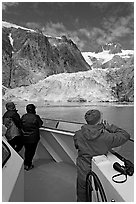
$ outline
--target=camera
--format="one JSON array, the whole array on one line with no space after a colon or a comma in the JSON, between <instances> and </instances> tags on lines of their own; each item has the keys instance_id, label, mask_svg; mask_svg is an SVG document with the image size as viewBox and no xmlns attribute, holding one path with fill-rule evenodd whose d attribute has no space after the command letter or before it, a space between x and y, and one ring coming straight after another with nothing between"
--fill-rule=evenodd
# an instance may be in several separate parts
<instances>
[{"instance_id":1,"label":"camera","mask_svg":"<svg viewBox=\"0 0 136 204\"><path fill-rule=\"evenodd\" d=\"M117 162L114 163L113 166L114 169L122 174L123 174L127 175L132 176L134 172L134 164L128 160L125 159L124 162L124 166L122 166Z\"/></svg>"},{"instance_id":2,"label":"camera","mask_svg":"<svg viewBox=\"0 0 136 204\"><path fill-rule=\"evenodd\" d=\"M113 167L114 169L122 174L126 174L126 171L125 166L121 166L118 162L115 162L113 165Z\"/></svg>"},{"instance_id":3,"label":"camera","mask_svg":"<svg viewBox=\"0 0 136 204\"><path fill-rule=\"evenodd\" d=\"M125 158L124 163L126 170L127 175L132 176L134 172L134 164L128 160L126 160Z\"/></svg>"}]
</instances>

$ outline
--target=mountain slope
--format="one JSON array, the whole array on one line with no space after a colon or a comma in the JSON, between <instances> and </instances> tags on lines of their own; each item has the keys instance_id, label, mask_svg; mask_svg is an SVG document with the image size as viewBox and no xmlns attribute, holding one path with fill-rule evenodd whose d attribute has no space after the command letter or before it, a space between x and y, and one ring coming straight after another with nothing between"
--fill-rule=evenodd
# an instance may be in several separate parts
<instances>
[{"instance_id":1,"label":"mountain slope","mask_svg":"<svg viewBox=\"0 0 136 204\"><path fill-rule=\"evenodd\" d=\"M122 50L120 45L113 43L105 45L95 52L81 53L75 44L65 36L54 38L50 36L45 36L40 32L17 26L12 24L6 23L6 27L4 23L2 32L3 36L2 43L2 73L3 95L4 100L52 101L67 102L85 102L108 101L119 101L123 102L125 101L130 102L134 101L134 51L130 50Z\"/></svg>"},{"instance_id":2,"label":"mountain slope","mask_svg":"<svg viewBox=\"0 0 136 204\"><path fill-rule=\"evenodd\" d=\"M14 88L20 86L24 86L36 83L40 80L44 79L48 76L54 74L62 73L64 72L69 73L81 71L86 71L90 69L90 66L87 64L77 46L69 39L64 36L60 38L52 38L48 36L47 37L40 32L38 32L11 24L11 28L9 23L4 22L2 32L2 40L3 62L3 82L2 80L3 85L9 87Z\"/></svg>"},{"instance_id":3,"label":"mountain slope","mask_svg":"<svg viewBox=\"0 0 136 204\"><path fill-rule=\"evenodd\" d=\"M123 50L119 44L119 47L112 43L108 45L103 47L104 48L99 51L101 52L88 52L82 53L83 56L90 65L92 69L96 69L100 68L105 70L107 74L107 83L110 84L112 94L116 99L117 101L121 101L121 102L125 101L130 102L130 101L134 101L134 51L132 50Z\"/></svg>"}]
</instances>

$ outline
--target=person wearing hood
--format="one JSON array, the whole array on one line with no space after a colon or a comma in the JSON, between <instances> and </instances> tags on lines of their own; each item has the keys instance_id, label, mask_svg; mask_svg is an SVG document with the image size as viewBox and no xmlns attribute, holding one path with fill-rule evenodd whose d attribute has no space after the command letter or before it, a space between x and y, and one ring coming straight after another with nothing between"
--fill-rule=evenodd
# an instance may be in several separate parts
<instances>
[{"instance_id":1,"label":"person wearing hood","mask_svg":"<svg viewBox=\"0 0 136 204\"><path fill-rule=\"evenodd\" d=\"M98 110L93 109L86 112L85 117L87 124L83 125L80 130L77 131L74 136L74 142L75 146L78 151L78 156L76 161L77 169L77 201L80 202L86 202L86 177L89 172L91 168L91 161L94 156L98 156L100 155L107 154L111 149L122 145L130 139L130 135L124 130L118 127L113 124L111 125L105 121L100 122L101 118L101 112Z\"/></svg>"},{"instance_id":2,"label":"person wearing hood","mask_svg":"<svg viewBox=\"0 0 136 204\"><path fill-rule=\"evenodd\" d=\"M17 112L15 104L12 102L8 102L7 104L6 102L6 107L7 111L4 114L2 120L3 118L3 124L7 129L5 135L6 138L10 145L18 152L22 149L23 145L22 141L22 137L19 136L22 136L21 127L21 123L20 116Z\"/></svg>"}]
</instances>

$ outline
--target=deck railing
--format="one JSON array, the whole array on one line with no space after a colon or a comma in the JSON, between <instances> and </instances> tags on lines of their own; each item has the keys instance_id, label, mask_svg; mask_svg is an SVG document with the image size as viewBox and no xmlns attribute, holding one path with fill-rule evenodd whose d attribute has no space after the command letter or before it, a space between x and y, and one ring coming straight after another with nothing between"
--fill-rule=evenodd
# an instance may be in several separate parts
<instances>
[{"instance_id":1,"label":"deck railing","mask_svg":"<svg viewBox=\"0 0 136 204\"><path fill-rule=\"evenodd\" d=\"M47 124L43 123L45 124L41 127L47 128L48 127L53 129L57 129L57 127L59 130L63 130L65 129L63 129L58 128L58 127L61 122L62 123L72 124L76 125L74 124L79 125L85 125L85 123L83 123L75 121L70 121L59 119L44 118L42 118L43 122L46 121L54 122L54 127L50 126L51 124L51 123L45 123ZM66 130L64 131L67 131L73 133L76 131ZM129 141L134 142L134 139L130 138ZM53 122L52 124L53 125Z\"/></svg>"}]
</instances>

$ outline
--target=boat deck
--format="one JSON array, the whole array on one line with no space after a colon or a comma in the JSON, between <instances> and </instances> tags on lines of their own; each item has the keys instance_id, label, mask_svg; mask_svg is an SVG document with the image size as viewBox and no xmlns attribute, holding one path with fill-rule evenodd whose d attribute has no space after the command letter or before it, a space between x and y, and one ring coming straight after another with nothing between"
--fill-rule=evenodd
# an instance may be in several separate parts
<instances>
[{"instance_id":1,"label":"boat deck","mask_svg":"<svg viewBox=\"0 0 136 204\"><path fill-rule=\"evenodd\" d=\"M73 165L68 164L63 162L58 163L52 160L42 159L36 159L38 160L34 160L34 167L32 170L24 172L24 201L27 202L76 202L76 167Z\"/></svg>"}]
</instances>

